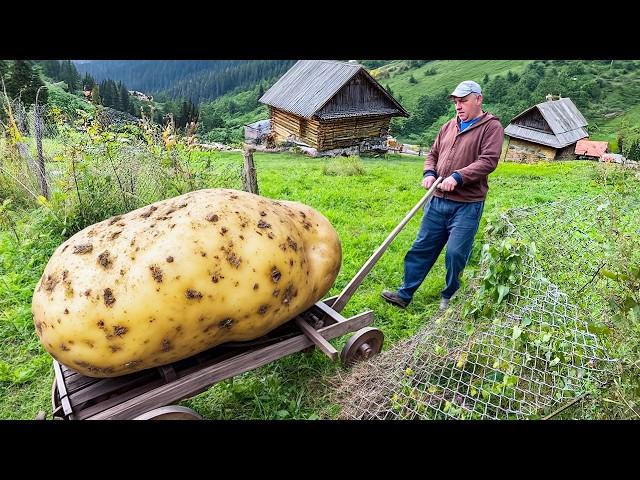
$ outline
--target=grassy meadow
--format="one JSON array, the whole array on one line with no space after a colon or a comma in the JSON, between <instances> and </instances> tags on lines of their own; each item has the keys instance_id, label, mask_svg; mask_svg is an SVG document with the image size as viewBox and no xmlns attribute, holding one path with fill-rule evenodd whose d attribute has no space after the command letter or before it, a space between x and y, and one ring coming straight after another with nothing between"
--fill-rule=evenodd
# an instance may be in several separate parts
<instances>
[{"instance_id":1,"label":"grassy meadow","mask_svg":"<svg viewBox=\"0 0 640 480\"><path fill-rule=\"evenodd\" d=\"M325 215L335 227L342 241L343 265L334 286L327 296L338 294L391 231L425 193L421 187L422 159L403 155L358 159L356 168L350 168L343 159L318 159L292 153L269 154L255 153L260 194L275 199L295 200L310 205ZM40 346L31 321L30 306L32 292L50 255L64 238L49 228L41 209L14 212L0 225L0 419L33 419L40 409L51 413L50 396L53 375L50 356ZM316 350L311 355L296 354L215 385L205 392L181 403L195 409L207 419L304 419L335 418L340 412L330 398L333 384L345 370ZM414 239L420 219L418 213L398 236L364 281L343 312L346 317L371 309L375 314L374 325L385 333L385 348L415 333L437 310L440 290L444 287L444 263L442 257L436 264L407 310L399 310L382 301L380 290L398 287L402 279L404 255ZM602 165L586 161L528 164L501 163L490 179L490 188L483 219L504 209L601 193L608 188L603 181ZM242 162L241 153L200 153L193 160L195 165ZM469 269L478 261L482 238L482 224ZM339 351L349 337L345 335L331 342Z\"/></svg>"}]
</instances>

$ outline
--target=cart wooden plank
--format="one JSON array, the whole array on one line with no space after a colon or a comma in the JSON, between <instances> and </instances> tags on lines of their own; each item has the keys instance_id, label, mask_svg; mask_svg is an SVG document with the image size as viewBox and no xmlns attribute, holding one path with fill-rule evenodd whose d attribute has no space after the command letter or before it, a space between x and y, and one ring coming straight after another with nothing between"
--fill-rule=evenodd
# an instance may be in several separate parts
<instances>
[{"instance_id":1,"label":"cart wooden plank","mask_svg":"<svg viewBox=\"0 0 640 480\"><path fill-rule=\"evenodd\" d=\"M330 358L335 361L338 355L338 351L326 340L319 334L317 330L310 325L303 319L299 317L296 317L295 320L296 325L312 340L314 344Z\"/></svg>"},{"instance_id":2,"label":"cart wooden plank","mask_svg":"<svg viewBox=\"0 0 640 480\"><path fill-rule=\"evenodd\" d=\"M134 374L126 378L122 377L108 378L101 379L101 381L93 384L75 393L70 395L70 400L72 405L76 406L93 399L119 391L136 386L140 384L147 383L154 378L158 378L158 372L155 370L149 370L139 374Z\"/></svg>"},{"instance_id":3,"label":"cart wooden plank","mask_svg":"<svg viewBox=\"0 0 640 480\"><path fill-rule=\"evenodd\" d=\"M88 408L77 415L77 419L124 419L133 418L155 408L169 404L195 395L207 389L212 385L220 381L259 367L290 354L300 351L315 344L305 335L299 335L292 338L261 348L232 357L227 360L199 369L168 384L156 386L146 390L144 386L127 393L130 398L120 402L120 397L113 400L118 402L110 408L102 409L103 405ZM367 311L346 320L323 328L317 331L324 339L333 339L350 331L354 331L368 325L373 321L374 315L372 311ZM99 406L102 410L97 412Z\"/></svg>"}]
</instances>

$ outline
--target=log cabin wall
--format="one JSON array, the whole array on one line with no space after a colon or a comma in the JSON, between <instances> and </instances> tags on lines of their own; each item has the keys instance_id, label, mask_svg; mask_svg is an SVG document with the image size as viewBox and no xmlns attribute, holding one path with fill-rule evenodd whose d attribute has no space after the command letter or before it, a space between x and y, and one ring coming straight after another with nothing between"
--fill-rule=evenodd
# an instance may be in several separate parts
<instances>
[{"instance_id":1,"label":"log cabin wall","mask_svg":"<svg viewBox=\"0 0 640 480\"><path fill-rule=\"evenodd\" d=\"M322 121L320 125L318 150L320 151L353 146L368 138L376 138L381 136L383 132L388 131L391 118L390 116L385 116L381 117L355 117L343 119L329 120Z\"/></svg>"},{"instance_id":2,"label":"log cabin wall","mask_svg":"<svg viewBox=\"0 0 640 480\"><path fill-rule=\"evenodd\" d=\"M277 140L283 141L292 136L314 148L318 148L318 135L320 128L320 122L315 119L307 119L279 109L271 106L271 111L272 131L275 132Z\"/></svg>"},{"instance_id":3,"label":"log cabin wall","mask_svg":"<svg viewBox=\"0 0 640 480\"><path fill-rule=\"evenodd\" d=\"M370 110L377 110L381 108L397 108L383 93L380 89L365 77L363 73L359 73L340 89L318 113L321 117L326 114L330 114L335 112L354 111L365 113Z\"/></svg>"},{"instance_id":4,"label":"log cabin wall","mask_svg":"<svg viewBox=\"0 0 640 480\"><path fill-rule=\"evenodd\" d=\"M354 117L328 120L306 119L273 107L271 111L272 129L279 141L284 141L292 136L297 139L320 151L353 146L366 139L379 137L389 129L391 116L367 117Z\"/></svg>"},{"instance_id":5,"label":"log cabin wall","mask_svg":"<svg viewBox=\"0 0 640 480\"><path fill-rule=\"evenodd\" d=\"M516 119L512 123L515 125L519 125L525 127L531 128L553 134L553 131L540 112L536 108L521 117Z\"/></svg>"}]
</instances>

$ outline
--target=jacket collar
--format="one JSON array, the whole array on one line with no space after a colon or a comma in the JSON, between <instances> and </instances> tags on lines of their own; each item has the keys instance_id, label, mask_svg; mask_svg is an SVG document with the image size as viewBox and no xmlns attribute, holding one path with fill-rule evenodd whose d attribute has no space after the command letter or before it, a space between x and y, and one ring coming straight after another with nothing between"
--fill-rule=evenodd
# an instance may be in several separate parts
<instances>
[{"instance_id":1,"label":"jacket collar","mask_svg":"<svg viewBox=\"0 0 640 480\"><path fill-rule=\"evenodd\" d=\"M458 131L458 135L464 134L470 130L474 129L476 127L489 121L493 118L496 118L492 114L487 112L483 112L479 120L474 123L468 127L462 132L460 132L460 123L457 114L453 119L457 127Z\"/></svg>"}]
</instances>

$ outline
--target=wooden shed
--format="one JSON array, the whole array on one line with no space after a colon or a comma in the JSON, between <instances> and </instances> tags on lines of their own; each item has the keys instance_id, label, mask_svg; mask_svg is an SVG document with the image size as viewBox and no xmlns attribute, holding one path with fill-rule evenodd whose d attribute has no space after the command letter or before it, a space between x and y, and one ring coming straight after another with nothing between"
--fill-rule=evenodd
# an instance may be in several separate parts
<instances>
[{"instance_id":1,"label":"wooden shed","mask_svg":"<svg viewBox=\"0 0 640 480\"><path fill-rule=\"evenodd\" d=\"M604 141L593 141L586 139L582 139L577 142L575 149L575 153L578 158L583 159L595 159L600 160L603 154L607 153L608 149L608 142Z\"/></svg>"},{"instance_id":2,"label":"wooden shed","mask_svg":"<svg viewBox=\"0 0 640 480\"><path fill-rule=\"evenodd\" d=\"M271 128L278 140L292 140L302 142L320 152L348 147L354 147L364 150L384 148L391 118L397 116L409 117L408 113L366 70L362 65L347 62L316 60L300 60L277 81L259 100L270 107Z\"/></svg>"},{"instance_id":3,"label":"wooden shed","mask_svg":"<svg viewBox=\"0 0 640 480\"><path fill-rule=\"evenodd\" d=\"M509 141L505 161L532 162L540 160L550 160L574 158L575 147L578 140L588 137L587 122L570 98L561 98L557 100L553 100L547 97L547 101L538 104L530 108L513 118L505 130L505 135L509 136Z\"/></svg>"}]
</instances>

